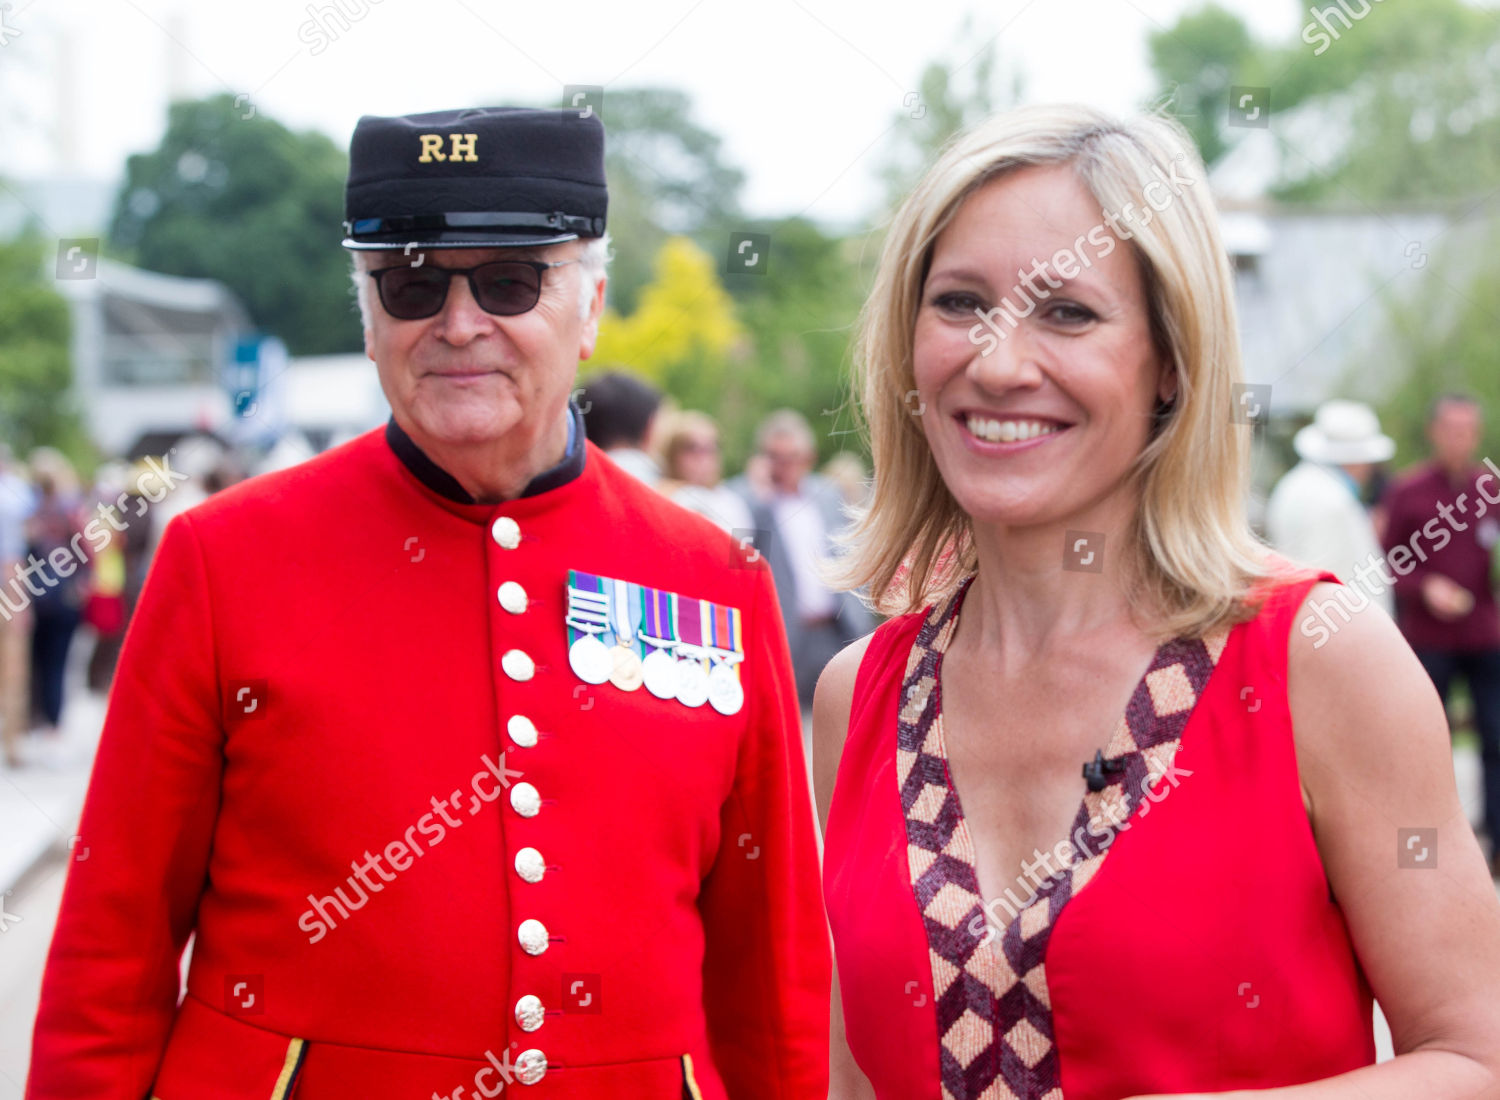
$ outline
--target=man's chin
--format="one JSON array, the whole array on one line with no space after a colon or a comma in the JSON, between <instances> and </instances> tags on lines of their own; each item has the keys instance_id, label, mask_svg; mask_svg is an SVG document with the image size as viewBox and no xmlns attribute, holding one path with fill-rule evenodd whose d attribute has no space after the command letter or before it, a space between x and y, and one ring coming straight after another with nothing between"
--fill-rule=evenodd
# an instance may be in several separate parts
<instances>
[{"instance_id":1,"label":"man's chin","mask_svg":"<svg viewBox=\"0 0 1500 1100\"><path fill-rule=\"evenodd\" d=\"M418 407L409 411L409 417L418 434L426 437L433 442L449 446L479 445L496 441L514 430L522 421L522 411L509 399L487 402L448 402Z\"/></svg>"}]
</instances>

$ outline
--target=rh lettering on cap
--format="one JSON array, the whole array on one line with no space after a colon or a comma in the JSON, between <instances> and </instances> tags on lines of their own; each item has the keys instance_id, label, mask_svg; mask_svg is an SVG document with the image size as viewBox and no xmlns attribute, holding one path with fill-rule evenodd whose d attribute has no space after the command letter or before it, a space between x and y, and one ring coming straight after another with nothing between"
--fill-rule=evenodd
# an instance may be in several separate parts
<instances>
[{"instance_id":1,"label":"rh lettering on cap","mask_svg":"<svg viewBox=\"0 0 1500 1100\"><path fill-rule=\"evenodd\" d=\"M471 162L478 161L475 149L478 135L474 133L457 133L447 134L428 133L419 135L421 146L421 155L418 163L442 162L450 160ZM445 156L443 148L445 136L449 139L449 149Z\"/></svg>"}]
</instances>

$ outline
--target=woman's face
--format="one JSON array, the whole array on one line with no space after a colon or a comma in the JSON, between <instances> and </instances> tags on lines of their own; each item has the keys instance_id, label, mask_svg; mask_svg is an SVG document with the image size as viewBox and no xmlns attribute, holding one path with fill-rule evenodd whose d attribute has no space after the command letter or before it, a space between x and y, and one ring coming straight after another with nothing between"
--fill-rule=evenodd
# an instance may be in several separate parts
<instances>
[{"instance_id":1,"label":"woman's face","mask_svg":"<svg viewBox=\"0 0 1500 1100\"><path fill-rule=\"evenodd\" d=\"M699 428L695 428L684 433L678 444L676 460L678 476L686 483L712 488L718 484L721 474L720 451L717 433Z\"/></svg>"},{"instance_id":2,"label":"woman's face","mask_svg":"<svg viewBox=\"0 0 1500 1100\"><path fill-rule=\"evenodd\" d=\"M914 331L914 372L923 429L945 483L966 512L980 523L1014 526L1057 524L1095 509L1121 491L1126 473L1147 442L1155 404L1175 392L1170 372L1162 370L1151 338L1148 303L1133 252L1110 231L1099 205L1066 164L1021 169L985 184L967 199L935 243ZM975 313L994 310L988 325Z\"/></svg>"}]
</instances>

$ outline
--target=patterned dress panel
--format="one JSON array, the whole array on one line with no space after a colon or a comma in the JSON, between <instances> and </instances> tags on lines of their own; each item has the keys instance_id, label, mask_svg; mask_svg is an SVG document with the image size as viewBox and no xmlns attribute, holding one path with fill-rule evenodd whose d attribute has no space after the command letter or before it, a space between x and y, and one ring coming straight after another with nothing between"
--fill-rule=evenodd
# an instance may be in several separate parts
<instances>
[{"instance_id":1,"label":"patterned dress panel","mask_svg":"<svg viewBox=\"0 0 1500 1100\"><path fill-rule=\"evenodd\" d=\"M1058 870L1041 877L1036 866L1023 865L1035 890L1023 901L1010 890L1001 902L1012 914L1002 931L992 927L979 889L974 847L948 767L941 710L940 664L956 629L959 608L971 582L966 582L951 598L932 609L914 641L903 682L897 734L897 776L905 819L913 890L924 919L936 1004L943 1100L1063 1100L1044 961L1051 931L1065 906L1097 872L1116 836L1131 825L1131 818L1170 770L1180 736L1224 646L1227 630L1201 640L1177 638L1159 648L1108 742L1105 785L1084 795L1071 835L1057 846L1066 857Z\"/></svg>"}]
</instances>

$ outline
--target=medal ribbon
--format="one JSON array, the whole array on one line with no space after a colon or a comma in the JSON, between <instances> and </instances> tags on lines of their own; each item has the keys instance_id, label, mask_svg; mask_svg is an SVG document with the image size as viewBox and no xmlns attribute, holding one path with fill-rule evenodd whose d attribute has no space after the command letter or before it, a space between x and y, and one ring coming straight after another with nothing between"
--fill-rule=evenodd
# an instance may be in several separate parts
<instances>
[{"instance_id":1,"label":"medal ribbon","mask_svg":"<svg viewBox=\"0 0 1500 1100\"><path fill-rule=\"evenodd\" d=\"M579 571L569 570L568 614L566 618L569 645L586 635L604 632L608 622L608 598L603 593L603 585L600 577Z\"/></svg>"},{"instance_id":2,"label":"medal ribbon","mask_svg":"<svg viewBox=\"0 0 1500 1100\"><path fill-rule=\"evenodd\" d=\"M703 645L704 637L704 618L708 605L704 602L690 597L675 595L674 599L677 605L678 634L681 640L679 647L679 655L688 660L701 663L706 655Z\"/></svg>"},{"instance_id":3,"label":"medal ribbon","mask_svg":"<svg viewBox=\"0 0 1500 1100\"><path fill-rule=\"evenodd\" d=\"M662 590L641 588L645 613L640 636L655 647L670 651L676 639L676 626L672 594Z\"/></svg>"},{"instance_id":4,"label":"medal ribbon","mask_svg":"<svg viewBox=\"0 0 1500 1100\"><path fill-rule=\"evenodd\" d=\"M641 619L641 587L622 580L611 580L612 594L610 605L610 630L605 639L606 644L617 645L639 652L638 629Z\"/></svg>"},{"instance_id":5,"label":"medal ribbon","mask_svg":"<svg viewBox=\"0 0 1500 1100\"><path fill-rule=\"evenodd\" d=\"M723 651L725 663L739 676L739 665L743 658L742 638L740 632L740 611L736 608L721 608L723 623L722 632L716 632Z\"/></svg>"},{"instance_id":6,"label":"medal ribbon","mask_svg":"<svg viewBox=\"0 0 1500 1100\"><path fill-rule=\"evenodd\" d=\"M712 653L715 664L736 665L743 659L740 634L740 613L738 609L725 606L711 605L712 611L711 625L712 637Z\"/></svg>"}]
</instances>

